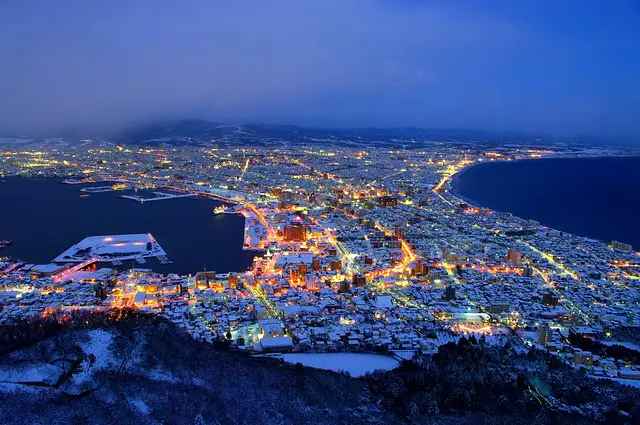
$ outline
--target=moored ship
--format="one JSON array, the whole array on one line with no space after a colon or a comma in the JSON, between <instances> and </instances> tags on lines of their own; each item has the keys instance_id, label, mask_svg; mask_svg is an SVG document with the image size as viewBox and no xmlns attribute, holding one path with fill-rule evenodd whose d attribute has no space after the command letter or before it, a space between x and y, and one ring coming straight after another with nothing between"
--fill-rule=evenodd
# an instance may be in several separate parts
<instances>
[{"instance_id":1,"label":"moored ship","mask_svg":"<svg viewBox=\"0 0 640 425\"><path fill-rule=\"evenodd\" d=\"M213 212L215 215L225 213L229 211L229 207L226 205L221 205L215 208L214 208Z\"/></svg>"}]
</instances>

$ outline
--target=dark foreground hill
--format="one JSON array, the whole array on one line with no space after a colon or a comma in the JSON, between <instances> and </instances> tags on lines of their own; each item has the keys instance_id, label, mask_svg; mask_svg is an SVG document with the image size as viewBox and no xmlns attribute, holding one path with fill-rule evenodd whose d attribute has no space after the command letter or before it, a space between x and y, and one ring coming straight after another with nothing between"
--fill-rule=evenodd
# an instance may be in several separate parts
<instances>
[{"instance_id":1,"label":"dark foreground hill","mask_svg":"<svg viewBox=\"0 0 640 425\"><path fill-rule=\"evenodd\" d=\"M405 362L398 369L357 379L341 374L289 365L273 359L257 358L195 341L171 324L159 319L135 316L119 322L65 330L43 340L0 357L0 424L370 424L409 423L432 424L541 424L634 423L640 416L638 391L608 382L594 381L539 352L517 357L510 348L497 348L474 341L445 345L433 358L423 357L414 363Z\"/></svg>"}]
</instances>

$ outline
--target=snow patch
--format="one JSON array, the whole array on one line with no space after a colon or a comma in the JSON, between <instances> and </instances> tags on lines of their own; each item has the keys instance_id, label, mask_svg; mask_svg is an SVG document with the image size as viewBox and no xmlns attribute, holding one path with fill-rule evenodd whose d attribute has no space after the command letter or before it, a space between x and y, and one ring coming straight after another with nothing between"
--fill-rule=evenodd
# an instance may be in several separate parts
<instances>
[{"instance_id":1,"label":"snow patch","mask_svg":"<svg viewBox=\"0 0 640 425\"><path fill-rule=\"evenodd\" d=\"M144 415L148 415L149 414L151 410L149 407L143 400L139 399L129 399L128 401L130 405L136 409L139 412Z\"/></svg>"},{"instance_id":2,"label":"snow patch","mask_svg":"<svg viewBox=\"0 0 640 425\"><path fill-rule=\"evenodd\" d=\"M347 353L291 353L289 354L283 354L282 357L285 362L293 364L300 363L305 366L310 367L338 372L347 371L352 377L359 377L363 376L367 373L377 370L390 370L396 368L399 364L398 360L393 358L379 355L369 354Z\"/></svg>"}]
</instances>

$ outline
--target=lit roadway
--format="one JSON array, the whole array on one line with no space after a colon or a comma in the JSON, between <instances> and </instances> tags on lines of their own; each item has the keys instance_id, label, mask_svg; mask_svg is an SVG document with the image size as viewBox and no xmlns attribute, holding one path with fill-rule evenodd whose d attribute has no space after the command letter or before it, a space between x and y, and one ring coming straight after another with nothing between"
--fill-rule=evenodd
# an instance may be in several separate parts
<instances>
[{"instance_id":1,"label":"lit roadway","mask_svg":"<svg viewBox=\"0 0 640 425\"><path fill-rule=\"evenodd\" d=\"M527 242L523 242L523 244L542 257L559 270L563 274L569 276L578 282L583 283L576 274L572 272L563 264L555 261L552 255L539 250ZM563 297L574 313L575 313L582 317L586 324L590 324L590 318L588 314L577 306L572 300L566 297ZM563 295L558 291L546 272L532 266L533 270L537 272L542 277L545 282L550 285L553 293L559 296Z\"/></svg>"}]
</instances>

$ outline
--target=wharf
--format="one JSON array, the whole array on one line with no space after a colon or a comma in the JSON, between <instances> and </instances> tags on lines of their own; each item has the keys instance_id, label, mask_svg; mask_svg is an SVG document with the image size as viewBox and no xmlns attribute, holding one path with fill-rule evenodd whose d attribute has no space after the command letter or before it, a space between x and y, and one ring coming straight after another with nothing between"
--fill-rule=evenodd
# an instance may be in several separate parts
<instances>
[{"instance_id":1,"label":"wharf","mask_svg":"<svg viewBox=\"0 0 640 425\"><path fill-rule=\"evenodd\" d=\"M132 195L120 195L121 198L134 200L142 203L147 202L164 200L171 199L184 198L197 196L193 193L183 194L171 194L160 192L152 192L157 197L149 198L145 198L140 196Z\"/></svg>"}]
</instances>

